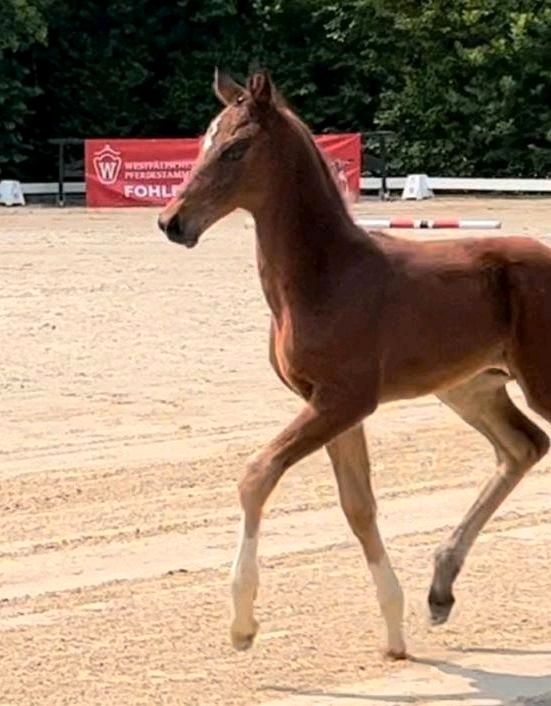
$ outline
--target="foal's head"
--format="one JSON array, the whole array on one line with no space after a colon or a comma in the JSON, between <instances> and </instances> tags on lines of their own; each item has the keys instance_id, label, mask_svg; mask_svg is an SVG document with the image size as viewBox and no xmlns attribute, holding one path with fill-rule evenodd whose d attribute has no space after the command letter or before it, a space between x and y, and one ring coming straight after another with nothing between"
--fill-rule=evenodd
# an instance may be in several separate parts
<instances>
[{"instance_id":1,"label":"foal's head","mask_svg":"<svg viewBox=\"0 0 551 706\"><path fill-rule=\"evenodd\" d=\"M209 126L202 143L201 151L187 186L166 205L158 219L159 226L170 240L192 247L196 244L201 234L211 225L238 207L252 211L261 204L270 168L270 129L281 115L278 109L275 90L267 72L257 72L249 78L246 87L240 86L228 76L215 71L214 91L225 107Z\"/></svg>"}]
</instances>

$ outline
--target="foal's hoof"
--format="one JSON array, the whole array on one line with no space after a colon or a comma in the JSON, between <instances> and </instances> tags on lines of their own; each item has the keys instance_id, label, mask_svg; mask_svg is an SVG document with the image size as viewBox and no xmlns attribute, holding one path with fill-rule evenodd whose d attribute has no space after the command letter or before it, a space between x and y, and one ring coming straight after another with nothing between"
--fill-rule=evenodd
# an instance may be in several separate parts
<instances>
[{"instance_id":1,"label":"foal's hoof","mask_svg":"<svg viewBox=\"0 0 551 706\"><path fill-rule=\"evenodd\" d=\"M455 600L452 594L440 595L433 589L431 589L428 599L431 624L435 626L446 623L453 607Z\"/></svg>"},{"instance_id":2,"label":"foal's hoof","mask_svg":"<svg viewBox=\"0 0 551 706\"><path fill-rule=\"evenodd\" d=\"M391 661L400 661L405 660L409 657L406 650L405 647L398 649L387 648L384 652L384 657Z\"/></svg>"},{"instance_id":3,"label":"foal's hoof","mask_svg":"<svg viewBox=\"0 0 551 706\"><path fill-rule=\"evenodd\" d=\"M254 620L251 628L245 631L241 627L241 629L232 626L231 631L231 641L234 648L239 651L245 651L251 648L254 642L255 637L258 631L259 623Z\"/></svg>"}]
</instances>

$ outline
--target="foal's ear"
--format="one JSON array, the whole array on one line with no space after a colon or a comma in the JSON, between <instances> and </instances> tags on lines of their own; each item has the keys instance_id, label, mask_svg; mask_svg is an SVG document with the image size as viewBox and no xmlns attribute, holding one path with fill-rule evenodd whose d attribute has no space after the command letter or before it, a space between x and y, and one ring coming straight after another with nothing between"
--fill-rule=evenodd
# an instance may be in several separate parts
<instances>
[{"instance_id":1,"label":"foal's ear","mask_svg":"<svg viewBox=\"0 0 551 706\"><path fill-rule=\"evenodd\" d=\"M245 93L245 89L238 84L227 74L220 71L216 66L214 75L213 88L216 95L223 104L228 105L235 102L241 96Z\"/></svg>"},{"instance_id":2,"label":"foal's ear","mask_svg":"<svg viewBox=\"0 0 551 706\"><path fill-rule=\"evenodd\" d=\"M247 87L248 91L255 102L260 107L267 107L272 104L275 94L275 90L268 71L266 70L254 72L248 80Z\"/></svg>"}]
</instances>

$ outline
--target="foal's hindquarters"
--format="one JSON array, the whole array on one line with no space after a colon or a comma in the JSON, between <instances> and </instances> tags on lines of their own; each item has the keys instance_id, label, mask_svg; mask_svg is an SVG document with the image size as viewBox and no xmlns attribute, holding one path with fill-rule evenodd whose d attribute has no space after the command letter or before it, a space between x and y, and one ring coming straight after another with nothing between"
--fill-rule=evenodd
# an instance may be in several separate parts
<instances>
[{"instance_id":1,"label":"foal's hindquarters","mask_svg":"<svg viewBox=\"0 0 551 706\"><path fill-rule=\"evenodd\" d=\"M454 602L452 587L470 548L484 525L523 476L548 450L549 443L546 434L514 405L505 386L513 377L518 381L532 409L551 421L551 251L532 241L502 239L493 253L501 265L496 277L492 273L490 289L481 289L483 300L464 301L477 289L460 282L456 295L464 299L454 308L470 316L464 327L466 332L462 339L461 327L454 323L454 337L445 341L447 314L440 298L430 308L433 328L446 354L430 366L430 352L435 346L429 346L429 368L439 375L448 373L452 384L431 390L448 406L489 440L496 452L497 470L451 536L436 552L434 575L429 595L431 616L434 624L445 622ZM351 528L361 543L375 583L378 599L387 630L386 653L395 658L405 658L406 648L402 632L403 594L386 552L377 526L375 502L371 485L368 453L361 422L373 409L348 415L325 400L322 412L310 403L287 428L250 462L239 489L244 513L239 547L232 571L233 618L231 630L232 642L237 649L245 649L252 645L258 626L253 614L253 605L258 588L257 545L262 506L286 468L322 445L326 446L336 475L341 503ZM481 366L485 354L477 349L486 341L488 362L497 350L503 352L492 366ZM422 298L409 291L408 299L419 312L422 308ZM398 362L395 377L398 381L405 368ZM425 301L432 301L439 293L435 289ZM417 377L420 394L428 392ZM458 264L459 268L471 267L468 261ZM459 373L465 348L463 376ZM495 297L495 302L489 302L486 297ZM414 345L422 348L421 340Z\"/></svg>"}]
</instances>

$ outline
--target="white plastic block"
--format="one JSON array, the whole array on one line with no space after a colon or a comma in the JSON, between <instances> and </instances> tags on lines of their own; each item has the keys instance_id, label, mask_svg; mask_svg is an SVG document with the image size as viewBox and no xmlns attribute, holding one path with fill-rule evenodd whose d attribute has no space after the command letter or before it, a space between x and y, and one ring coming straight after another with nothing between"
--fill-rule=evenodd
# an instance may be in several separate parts
<instances>
[{"instance_id":1,"label":"white plastic block","mask_svg":"<svg viewBox=\"0 0 551 706\"><path fill-rule=\"evenodd\" d=\"M428 176L424 174L413 174L407 176L401 199L414 199L419 200L433 197L434 195L432 191L429 187Z\"/></svg>"},{"instance_id":2,"label":"white plastic block","mask_svg":"<svg viewBox=\"0 0 551 706\"><path fill-rule=\"evenodd\" d=\"M15 180L2 180L0 183L0 203L7 206L20 205L25 205L25 200L22 188L20 182Z\"/></svg>"}]
</instances>

